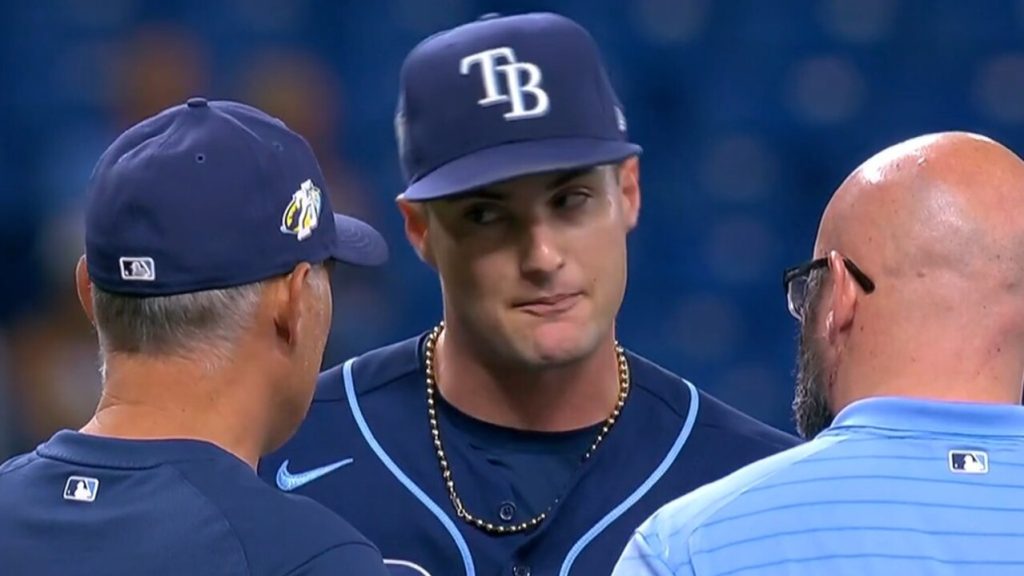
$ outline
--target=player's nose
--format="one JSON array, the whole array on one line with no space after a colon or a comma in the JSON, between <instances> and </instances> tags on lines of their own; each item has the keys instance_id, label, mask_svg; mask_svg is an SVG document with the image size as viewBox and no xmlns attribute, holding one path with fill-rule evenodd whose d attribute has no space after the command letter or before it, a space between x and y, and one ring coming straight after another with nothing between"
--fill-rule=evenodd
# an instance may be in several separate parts
<instances>
[{"instance_id":1,"label":"player's nose","mask_svg":"<svg viewBox=\"0 0 1024 576\"><path fill-rule=\"evenodd\" d=\"M565 261L556 232L544 222L535 222L524 229L521 240L522 244L521 272L526 276L549 275L564 267Z\"/></svg>"}]
</instances>

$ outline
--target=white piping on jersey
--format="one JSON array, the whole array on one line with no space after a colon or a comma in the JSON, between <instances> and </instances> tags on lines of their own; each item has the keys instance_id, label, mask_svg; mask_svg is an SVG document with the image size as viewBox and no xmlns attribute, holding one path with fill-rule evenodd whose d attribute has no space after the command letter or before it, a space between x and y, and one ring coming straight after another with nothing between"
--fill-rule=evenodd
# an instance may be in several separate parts
<instances>
[{"instance_id":1,"label":"white piping on jersey","mask_svg":"<svg viewBox=\"0 0 1024 576\"><path fill-rule=\"evenodd\" d=\"M353 359L346 361L343 367L343 374L346 394L351 412L363 437L380 460L403 486L411 492L441 523L453 539L462 557L466 576L475 576L475 569L471 553L465 540L452 521L429 496L408 477L389 456L373 435L359 407L352 374Z\"/></svg>"},{"instance_id":2,"label":"white piping on jersey","mask_svg":"<svg viewBox=\"0 0 1024 576\"><path fill-rule=\"evenodd\" d=\"M616 520L645 495L664 474L675 461L689 437L694 425L699 406L699 395L694 385L684 379L690 394L690 400L687 416L681 429L674 443L660 464L638 488L596 524L573 546L565 559L559 572L559 576L568 576L576 559L586 546L590 544L597 536Z\"/></svg>"}]
</instances>

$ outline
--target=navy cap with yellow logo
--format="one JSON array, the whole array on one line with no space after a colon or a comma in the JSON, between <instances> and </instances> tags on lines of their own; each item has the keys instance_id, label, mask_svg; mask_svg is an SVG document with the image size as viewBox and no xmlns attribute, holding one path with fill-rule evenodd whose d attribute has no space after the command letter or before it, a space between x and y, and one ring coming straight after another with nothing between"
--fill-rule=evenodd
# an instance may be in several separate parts
<instances>
[{"instance_id":1,"label":"navy cap with yellow logo","mask_svg":"<svg viewBox=\"0 0 1024 576\"><path fill-rule=\"evenodd\" d=\"M301 261L317 264L332 259L356 265L378 265L387 260L388 247L379 233L363 221L332 212L321 169L307 141L280 121L247 104L193 98L129 128L102 154L89 181L85 240L88 271L93 284L109 292L143 296L168 295L237 286L285 274Z\"/></svg>"}]
</instances>

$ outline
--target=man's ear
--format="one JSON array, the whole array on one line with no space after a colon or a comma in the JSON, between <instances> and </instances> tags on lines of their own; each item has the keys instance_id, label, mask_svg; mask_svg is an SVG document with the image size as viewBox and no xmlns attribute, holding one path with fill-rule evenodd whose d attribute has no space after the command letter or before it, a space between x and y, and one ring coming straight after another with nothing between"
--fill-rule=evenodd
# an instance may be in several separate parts
<instances>
[{"instance_id":1,"label":"man's ear","mask_svg":"<svg viewBox=\"0 0 1024 576\"><path fill-rule=\"evenodd\" d=\"M637 225L641 203L641 195L639 181L639 159L634 156L621 163L617 168L618 183L622 199L623 217L630 231Z\"/></svg>"},{"instance_id":2,"label":"man's ear","mask_svg":"<svg viewBox=\"0 0 1024 576\"><path fill-rule=\"evenodd\" d=\"M82 255L77 263L75 271L75 281L78 298L85 314L91 323L95 326L95 321L92 296L92 284L88 274L87 262L85 255Z\"/></svg>"},{"instance_id":3,"label":"man's ear","mask_svg":"<svg viewBox=\"0 0 1024 576\"><path fill-rule=\"evenodd\" d=\"M829 277L832 283L831 302L826 324L827 334L830 342L835 342L842 335L849 331L852 327L859 295L856 283L846 267L844 257L835 250L829 252L828 256L830 271Z\"/></svg>"},{"instance_id":4,"label":"man's ear","mask_svg":"<svg viewBox=\"0 0 1024 576\"><path fill-rule=\"evenodd\" d=\"M396 201L403 218L406 237L420 258L420 259L433 268L437 268L431 248L429 238L429 216L427 206L422 203L410 202L400 196Z\"/></svg>"},{"instance_id":5,"label":"man's ear","mask_svg":"<svg viewBox=\"0 0 1024 576\"><path fill-rule=\"evenodd\" d=\"M312 267L309 263L301 262L295 266L289 274L270 285L268 292L266 296L279 340L289 349L294 348L302 332L304 320L303 297L308 284L311 280Z\"/></svg>"}]
</instances>

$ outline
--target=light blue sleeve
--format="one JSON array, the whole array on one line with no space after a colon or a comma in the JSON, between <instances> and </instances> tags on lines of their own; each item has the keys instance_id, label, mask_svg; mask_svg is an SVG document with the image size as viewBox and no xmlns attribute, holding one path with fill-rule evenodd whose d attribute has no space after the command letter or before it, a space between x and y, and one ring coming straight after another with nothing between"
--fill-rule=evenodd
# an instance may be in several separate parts
<instances>
[{"instance_id":1,"label":"light blue sleeve","mask_svg":"<svg viewBox=\"0 0 1024 576\"><path fill-rule=\"evenodd\" d=\"M684 545L672 551L672 562L677 565L672 570L666 563L667 552L656 535L646 535L638 530L634 535L624 550L614 569L612 576L696 576L689 559L688 551Z\"/></svg>"}]
</instances>

